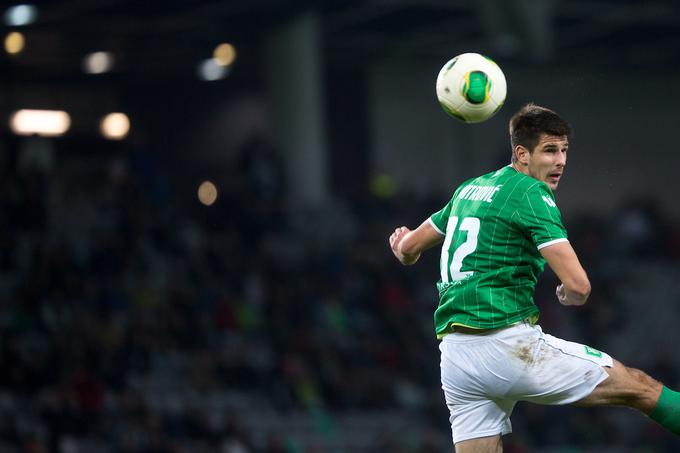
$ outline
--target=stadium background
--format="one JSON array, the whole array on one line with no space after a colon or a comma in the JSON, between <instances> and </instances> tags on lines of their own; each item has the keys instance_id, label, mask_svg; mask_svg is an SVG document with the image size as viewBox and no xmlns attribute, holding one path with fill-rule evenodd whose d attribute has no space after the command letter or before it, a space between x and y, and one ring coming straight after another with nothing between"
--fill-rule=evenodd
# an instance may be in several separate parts
<instances>
[{"instance_id":1,"label":"stadium background","mask_svg":"<svg viewBox=\"0 0 680 453\"><path fill-rule=\"evenodd\" d=\"M546 332L596 346L678 388L680 213L677 192L680 56L680 5L670 0L323 1L280 0L143 2L123 0L37 1L35 22L19 26L7 12L4 17L5 52L0 55L0 232L0 452L450 452L449 426L438 380L438 349L432 333L437 257L434 251L414 268L401 268L389 253L387 234L398 224L415 225L445 202L459 181L508 163L507 119L521 105L532 100L560 111L576 127L566 177L556 195L571 238L593 282L592 300L585 308L561 308L553 294L555 278L547 271L535 295ZM539 407L518 403L513 419L515 433L505 438L506 452L673 452L680 441L630 410ZM434 77L445 60L468 50L491 55L504 69L509 84L507 103L496 117L481 125L462 125L445 116L434 98ZM9 124L18 109L57 109L70 114L70 128L60 137L18 135ZM132 127L122 140L106 140L100 135L99 120L110 112L125 112ZM232 43L237 57L224 67L208 61L219 43ZM203 181L212 181L219 195L210 207L200 203L196 192ZM93 73L91 52L108 52L114 64L102 73Z\"/></svg>"}]
</instances>

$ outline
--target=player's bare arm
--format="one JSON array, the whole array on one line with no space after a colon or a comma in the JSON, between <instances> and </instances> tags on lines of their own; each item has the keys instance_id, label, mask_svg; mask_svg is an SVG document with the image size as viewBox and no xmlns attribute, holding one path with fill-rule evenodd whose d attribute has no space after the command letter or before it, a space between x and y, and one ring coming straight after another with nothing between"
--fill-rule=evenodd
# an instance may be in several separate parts
<instances>
[{"instance_id":1,"label":"player's bare arm","mask_svg":"<svg viewBox=\"0 0 680 453\"><path fill-rule=\"evenodd\" d=\"M398 260L404 265L412 265L418 260L422 252L441 243L445 239L442 235L434 229L427 219L416 230L411 230L405 226L398 227L389 237L389 243L393 253Z\"/></svg>"},{"instance_id":2,"label":"player's bare arm","mask_svg":"<svg viewBox=\"0 0 680 453\"><path fill-rule=\"evenodd\" d=\"M565 241L553 244L539 250L561 282L556 291L558 299L563 305L583 305L586 301L590 294L591 286L587 275L570 243Z\"/></svg>"}]
</instances>

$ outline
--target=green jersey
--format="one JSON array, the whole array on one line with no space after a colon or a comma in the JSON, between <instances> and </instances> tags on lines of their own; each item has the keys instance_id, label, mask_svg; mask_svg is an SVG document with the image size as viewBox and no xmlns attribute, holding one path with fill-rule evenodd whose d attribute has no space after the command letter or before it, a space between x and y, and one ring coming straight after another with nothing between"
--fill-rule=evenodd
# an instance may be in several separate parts
<instances>
[{"instance_id":1,"label":"green jersey","mask_svg":"<svg viewBox=\"0 0 680 453\"><path fill-rule=\"evenodd\" d=\"M568 239L551 189L545 184L508 166L496 171L464 182L456 191L446 206L428 219L432 226L445 237L440 258L439 303L434 316L436 333L439 338L454 330L456 325L484 329L503 327L528 318L536 320L539 311L533 300L536 282L546 263L539 251L543 247Z\"/></svg>"}]
</instances>

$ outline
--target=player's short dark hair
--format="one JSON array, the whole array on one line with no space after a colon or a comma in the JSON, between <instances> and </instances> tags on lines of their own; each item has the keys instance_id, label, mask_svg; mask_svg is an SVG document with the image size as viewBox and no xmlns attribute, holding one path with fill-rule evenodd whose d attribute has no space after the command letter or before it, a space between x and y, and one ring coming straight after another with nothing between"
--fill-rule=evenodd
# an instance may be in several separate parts
<instances>
[{"instance_id":1,"label":"player's short dark hair","mask_svg":"<svg viewBox=\"0 0 680 453\"><path fill-rule=\"evenodd\" d=\"M513 151L517 145L525 146L531 153L539 141L542 134L554 136L563 136L570 137L572 133L572 129L570 125L555 112L551 110L532 103L528 103L512 116L509 123L509 131L511 144Z\"/></svg>"}]
</instances>

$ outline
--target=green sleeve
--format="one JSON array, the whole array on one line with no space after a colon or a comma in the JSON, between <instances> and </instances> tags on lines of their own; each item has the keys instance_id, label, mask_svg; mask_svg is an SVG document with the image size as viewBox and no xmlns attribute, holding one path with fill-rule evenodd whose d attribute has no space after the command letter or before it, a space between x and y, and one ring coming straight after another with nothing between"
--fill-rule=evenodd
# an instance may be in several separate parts
<instances>
[{"instance_id":1,"label":"green sleeve","mask_svg":"<svg viewBox=\"0 0 680 453\"><path fill-rule=\"evenodd\" d=\"M529 188L522 198L517 209L517 216L519 227L528 234L535 245L538 249L556 242L567 241L567 233L562 221L560 212L555 202L554 195L547 185L539 183Z\"/></svg>"},{"instance_id":2,"label":"green sleeve","mask_svg":"<svg viewBox=\"0 0 680 453\"><path fill-rule=\"evenodd\" d=\"M430 223L440 234L445 235L446 233L446 228L448 221L450 215L453 197L444 207L430 216L429 219Z\"/></svg>"},{"instance_id":3,"label":"green sleeve","mask_svg":"<svg viewBox=\"0 0 680 453\"><path fill-rule=\"evenodd\" d=\"M430 216L428 220L433 227L442 235L446 235L446 229L454 201L461 190L464 187L471 181L475 178L473 178L466 181L462 184L455 190L453 195L447 204L441 209Z\"/></svg>"}]
</instances>

